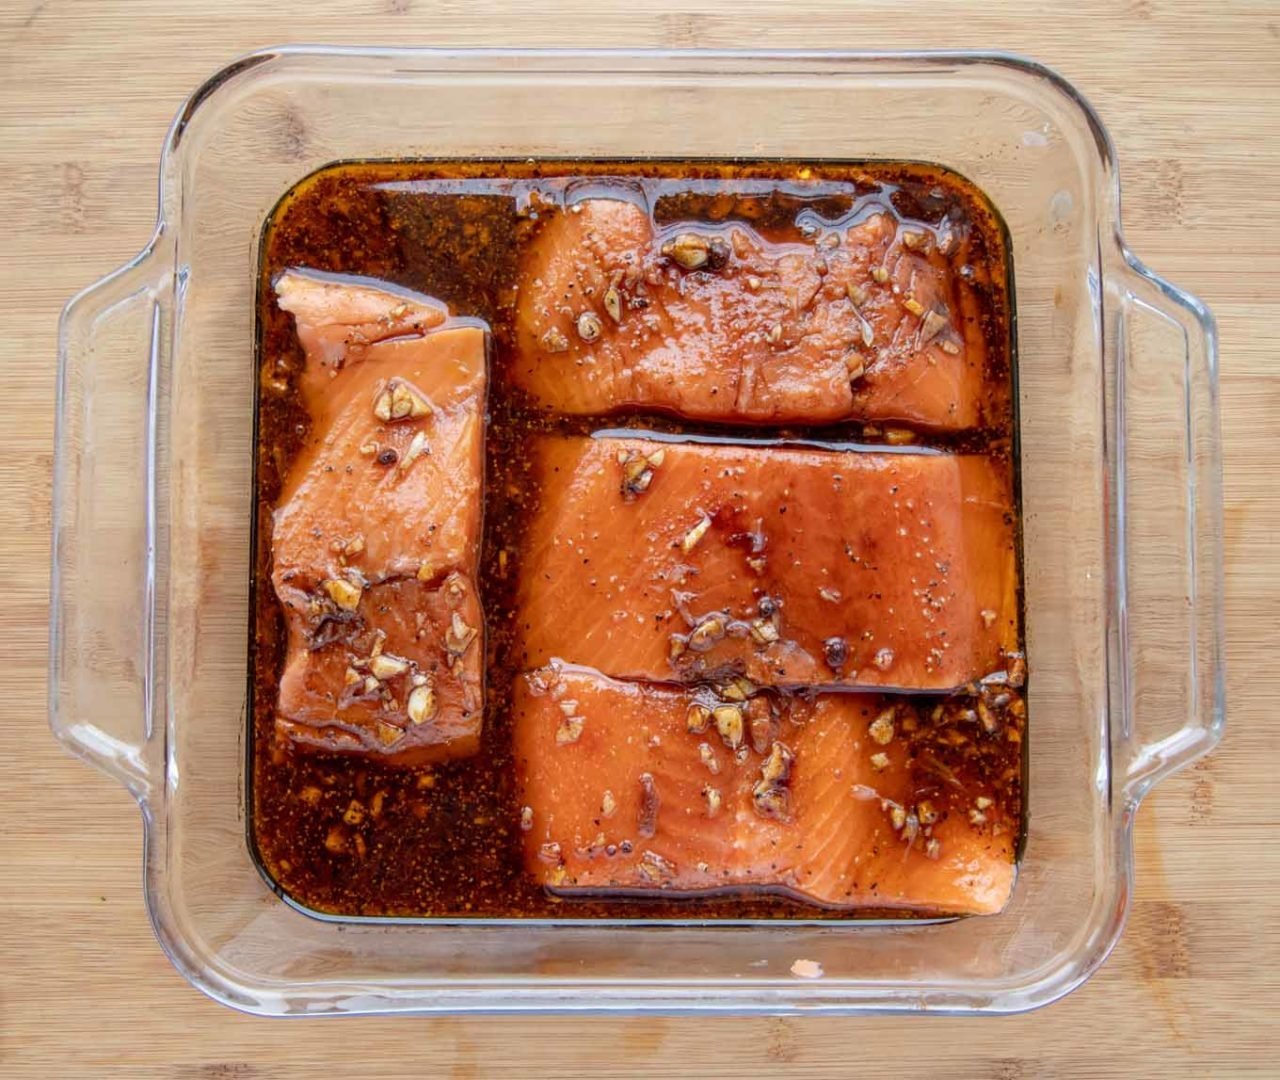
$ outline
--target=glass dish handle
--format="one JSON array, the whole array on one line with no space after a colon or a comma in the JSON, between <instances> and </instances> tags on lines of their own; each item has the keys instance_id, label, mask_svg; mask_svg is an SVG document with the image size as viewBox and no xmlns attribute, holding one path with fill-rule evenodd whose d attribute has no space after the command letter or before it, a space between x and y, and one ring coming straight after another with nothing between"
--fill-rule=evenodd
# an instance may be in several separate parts
<instances>
[{"instance_id":1,"label":"glass dish handle","mask_svg":"<svg viewBox=\"0 0 1280 1080\"><path fill-rule=\"evenodd\" d=\"M1216 326L1209 311L1195 298L1164 281L1121 246L1118 279L1117 491L1119 560L1118 615L1124 722L1116 751L1116 776L1128 805L1136 805L1156 783L1210 751L1222 735L1225 716L1223 645L1223 541L1221 459L1218 407Z\"/></svg>"},{"instance_id":2,"label":"glass dish handle","mask_svg":"<svg viewBox=\"0 0 1280 1080\"><path fill-rule=\"evenodd\" d=\"M157 439L160 357L170 319L174 279L171 249L160 231L139 257L70 300L60 319L53 496L53 566L51 582L49 716L54 734L74 753L117 779L144 805L159 770L161 748L153 735L150 669L157 652L152 600L155 588Z\"/></svg>"}]
</instances>

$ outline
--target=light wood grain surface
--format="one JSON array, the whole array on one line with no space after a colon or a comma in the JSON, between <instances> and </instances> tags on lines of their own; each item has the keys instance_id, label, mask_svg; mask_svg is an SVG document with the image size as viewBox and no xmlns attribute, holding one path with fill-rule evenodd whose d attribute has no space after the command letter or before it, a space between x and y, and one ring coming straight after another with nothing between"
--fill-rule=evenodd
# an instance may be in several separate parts
<instances>
[{"instance_id":1,"label":"light wood grain surface","mask_svg":"<svg viewBox=\"0 0 1280 1080\"><path fill-rule=\"evenodd\" d=\"M859 5L741 0L719 6L573 0L547 4L404 0L282 2L137 0L0 0L0 179L4 192L0 252L0 437L2 633L6 702L0 710L4 775L0 950L0 1072L13 1075L247 1078L268 1076L717 1075L999 1076L1277 1075L1280 852L1275 774L1280 733L1280 481L1280 182L1280 5L1274 0L1143 0L1036 5L885 2ZM61 752L45 728L47 582L56 315L68 295L135 254L152 230L157 157L169 118L200 79L240 52L289 40L314 43L1003 48L1029 54L1059 69L1091 99L1114 135L1123 169L1126 229L1133 248L1157 270L1205 299L1220 320L1226 493L1229 732L1217 754L1163 786L1141 809L1137 827L1137 890L1127 935L1103 970L1077 994L1036 1014L1008 1019L393 1019L287 1022L247 1018L210 1002L186 985L154 943L141 898L139 814L123 790Z\"/></svg>"}]
</instances>

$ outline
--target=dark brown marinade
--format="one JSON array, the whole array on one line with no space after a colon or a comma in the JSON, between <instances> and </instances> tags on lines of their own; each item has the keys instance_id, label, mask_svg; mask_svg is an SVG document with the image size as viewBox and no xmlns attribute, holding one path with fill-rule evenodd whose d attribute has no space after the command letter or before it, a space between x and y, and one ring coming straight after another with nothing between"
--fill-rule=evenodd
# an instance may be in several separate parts
<instances>
[{"instance_id":1,"label":"dark brown marinade","mask_svg":"<svg viewBox=\"0 0 1280 1080\"><path fill-rule=\"evenodd\" d=\"M512 644L513 587L520 570L514 537L540 496L525 472L523 447L533 433L622 427L708 434L716 427L648 415L554 419L530 407L505 376L512 357L514 290L519 249L539 226L539 209L620 182L644 187L657 222L742 220L772 239L801 238L816 223L844 218L868 198L889 202L900 218L934 225L943 218L968 231L971 262L985 264L991 286L979 290L992 381L1012 385L1008 249L1001 223L980 193L963 179L936 167L906 163L530 162L478 161L366 163L333 165L303 180L280 201L264 228L258 282L258 401L251 645L250 844L265 874L282 895L314 912L342 916L688 919L868 918L902 913L829 911L757 889L702 899L555 899L524 874L510 738L510 687L519 663ZM273 710L285 650L284 621L271 586L270 521L283 478L310 424L295 390L302 357L290 317L276 306L270 284L275 274L291 265L381 278L442 299L454 314L485 319L493 332L486 442L485 528L480 578L488 632L486 712L481 751L471 759L415 769L393 768L362 757L293 752L274 739ZM947 699L922 695L895 699L914 712L907 733L918 797L946 802L948 790L977 782L993 792L1003 821L1022 821L1025 713L1020 692L994 685L975 696ZM990 430L940 437L921 434L920 444L988 453L1017 470L1012 409ZM851 423L815 428L731 429L752 438L877 442L878 428ZM986 711L980 724L971 722L979 699Z\"/></svg>"}]
</instances>

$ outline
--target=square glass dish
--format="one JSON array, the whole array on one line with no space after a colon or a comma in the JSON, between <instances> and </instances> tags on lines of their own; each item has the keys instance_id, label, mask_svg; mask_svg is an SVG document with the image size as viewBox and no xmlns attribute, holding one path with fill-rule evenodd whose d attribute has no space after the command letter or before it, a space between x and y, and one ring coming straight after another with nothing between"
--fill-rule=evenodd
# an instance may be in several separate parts
<instances>
[{"instance_id":1,"label":"square glass dish","mask_svg":"<svg viewBox=\"0 0 1280 1080\"><path fill-rule=\"evenodd\" d=\"M143 808L146 900L160 943L191 983L225 1004L263 1014L474 1011L1014 1012L1050 1002L1085 980L1120 936L1132 886L1132 815L1152 784L1211 749L1223 730L1221 501L1214 323L1200 303L1151 274L1127 250L1120 235L1117 167L1107 135L1085 101L1052 71L1006 55L284 49L247 55L196 91L173 124L162 160L158 230L140 257L69 302L60 325L49 708L54 733L76 753L124 782ZM358 923L314 919L281 900L260 875L246 843L245 766L253 459L256 258L263 222L281 195L305 175L336 160L463 158L914 160L958 171L989 196L1009 229L1016 299L1026 637L1031 668L1027 837L1013 900L1000 916L926 922L614 923L496 920ZM796 959L819 963L822 978L793 977Z\"/></svg>"}]
</instances>

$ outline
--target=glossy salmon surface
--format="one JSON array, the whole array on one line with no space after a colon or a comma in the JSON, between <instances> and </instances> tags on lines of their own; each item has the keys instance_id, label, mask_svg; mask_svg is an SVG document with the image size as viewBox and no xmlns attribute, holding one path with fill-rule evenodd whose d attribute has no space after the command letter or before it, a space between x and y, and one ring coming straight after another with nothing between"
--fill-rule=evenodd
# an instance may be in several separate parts
<instances>
[{"instance_id":1,"label":"glossy salmon surface","mask_svg":"<svg viewBox=\"0 0 1280 1080\"><path fill-rule=\"evenodd\" d=\"M990 791L980 783L956 788L914 764L912 742L897 727L910 712L862 695L821 695L811 700L756 697L744 701L721 701L711 695L614 681L589 672L552 668L533 673L517 686L514 741L524 812L526 870L557 893L693 894L749 886L774 888L817 904L980 914L1000 910L1012 889L1015 823L1002 819Z\"/></svg>"},{"instance_id":2,"label":"glossy salmon surface","mask_svg":"<svg viewBox=\"0 0 1280 1080\"><path fill-rule=\"evenodd\" d=\"M295 315L307 365L303 388L312 413L312 436L295 457L275 512L272 530L273 584L288 619L289 642L277 706L280 736L307 746L370 753L406 764L475 752L482 718L483 622L475 586L482 512L483 410L486 381L484 330L470 326L436 329L443 317L437 304L367 283L344 284L295 272L279 278L280 302Z\"/></svg>"},{"instance_id":3,"label":"glossy salmon surface","mask_svg":"<svg viewBox=\"0 0 1280 1080\"><path fill-rule=\"evenodd\" d=\"M483 683L480 647L473 642L459 650L466 638L450 639L455 614L470 629L482 626L480 605L472 582L456 573L444 581L430 584L403 577L368 586L352 618L322 622L315 630L304 615L291 620L290 656L282 675L277 729L284 738L313 749L380 754L404 766L473 754L478 747L482 715Z\"/></svg>"},{"instance_id":4,"label":"glossy salmon surface","mask_svg":"<svg viewBox=\"0 0 1280 1080\"><path fill-rule=\"evenodd\" d=\"M399 336L416 336L445 322L447 311L438 301L395 288L384 282L292 269L277 275L274 285L278 306L294 316L298 338L308 360L299 386L313 408L322 405L332 377L346 365L358 361L368 346Z\"/></svg>"},{"instance_id":5,"label":"glossy salmon surface","mask_svg":"<svg viewBox=\"0 0 1280 1080\"><path fill-rule=\"evenodd\" d=\"M535 458L545 496L523 541L520 617L524 663L533 668L557 659L625 678L691 681L741 673L762 686L826 686L948 690L1000 669L1018 641L1017 575L1010 493L1002 473L983 457L681 442L609 436L541 440Z\"/></svg>"},{"instance_id":6,"label":"glossy salmon surface","mask_svg":"<svg viewBox=\"0 0 1280 1080\"><path fill-rule=\"evenodd\" d=\"M517 311L517 382L548 409L568 414L603 414L638 405L686 417L726 422L818 424L851 418L912 423L945 431L979 427L990 400L985 339L969 289L949 257L955 242L948 232L901 224L887 209L866 213L850 224L827 226L806 242L769 242L744 224L716 228L677 222L657 231L646 209L629 200L596 198L573 203L545 223L524 257Z\"/></svg>"}]
</instances>

